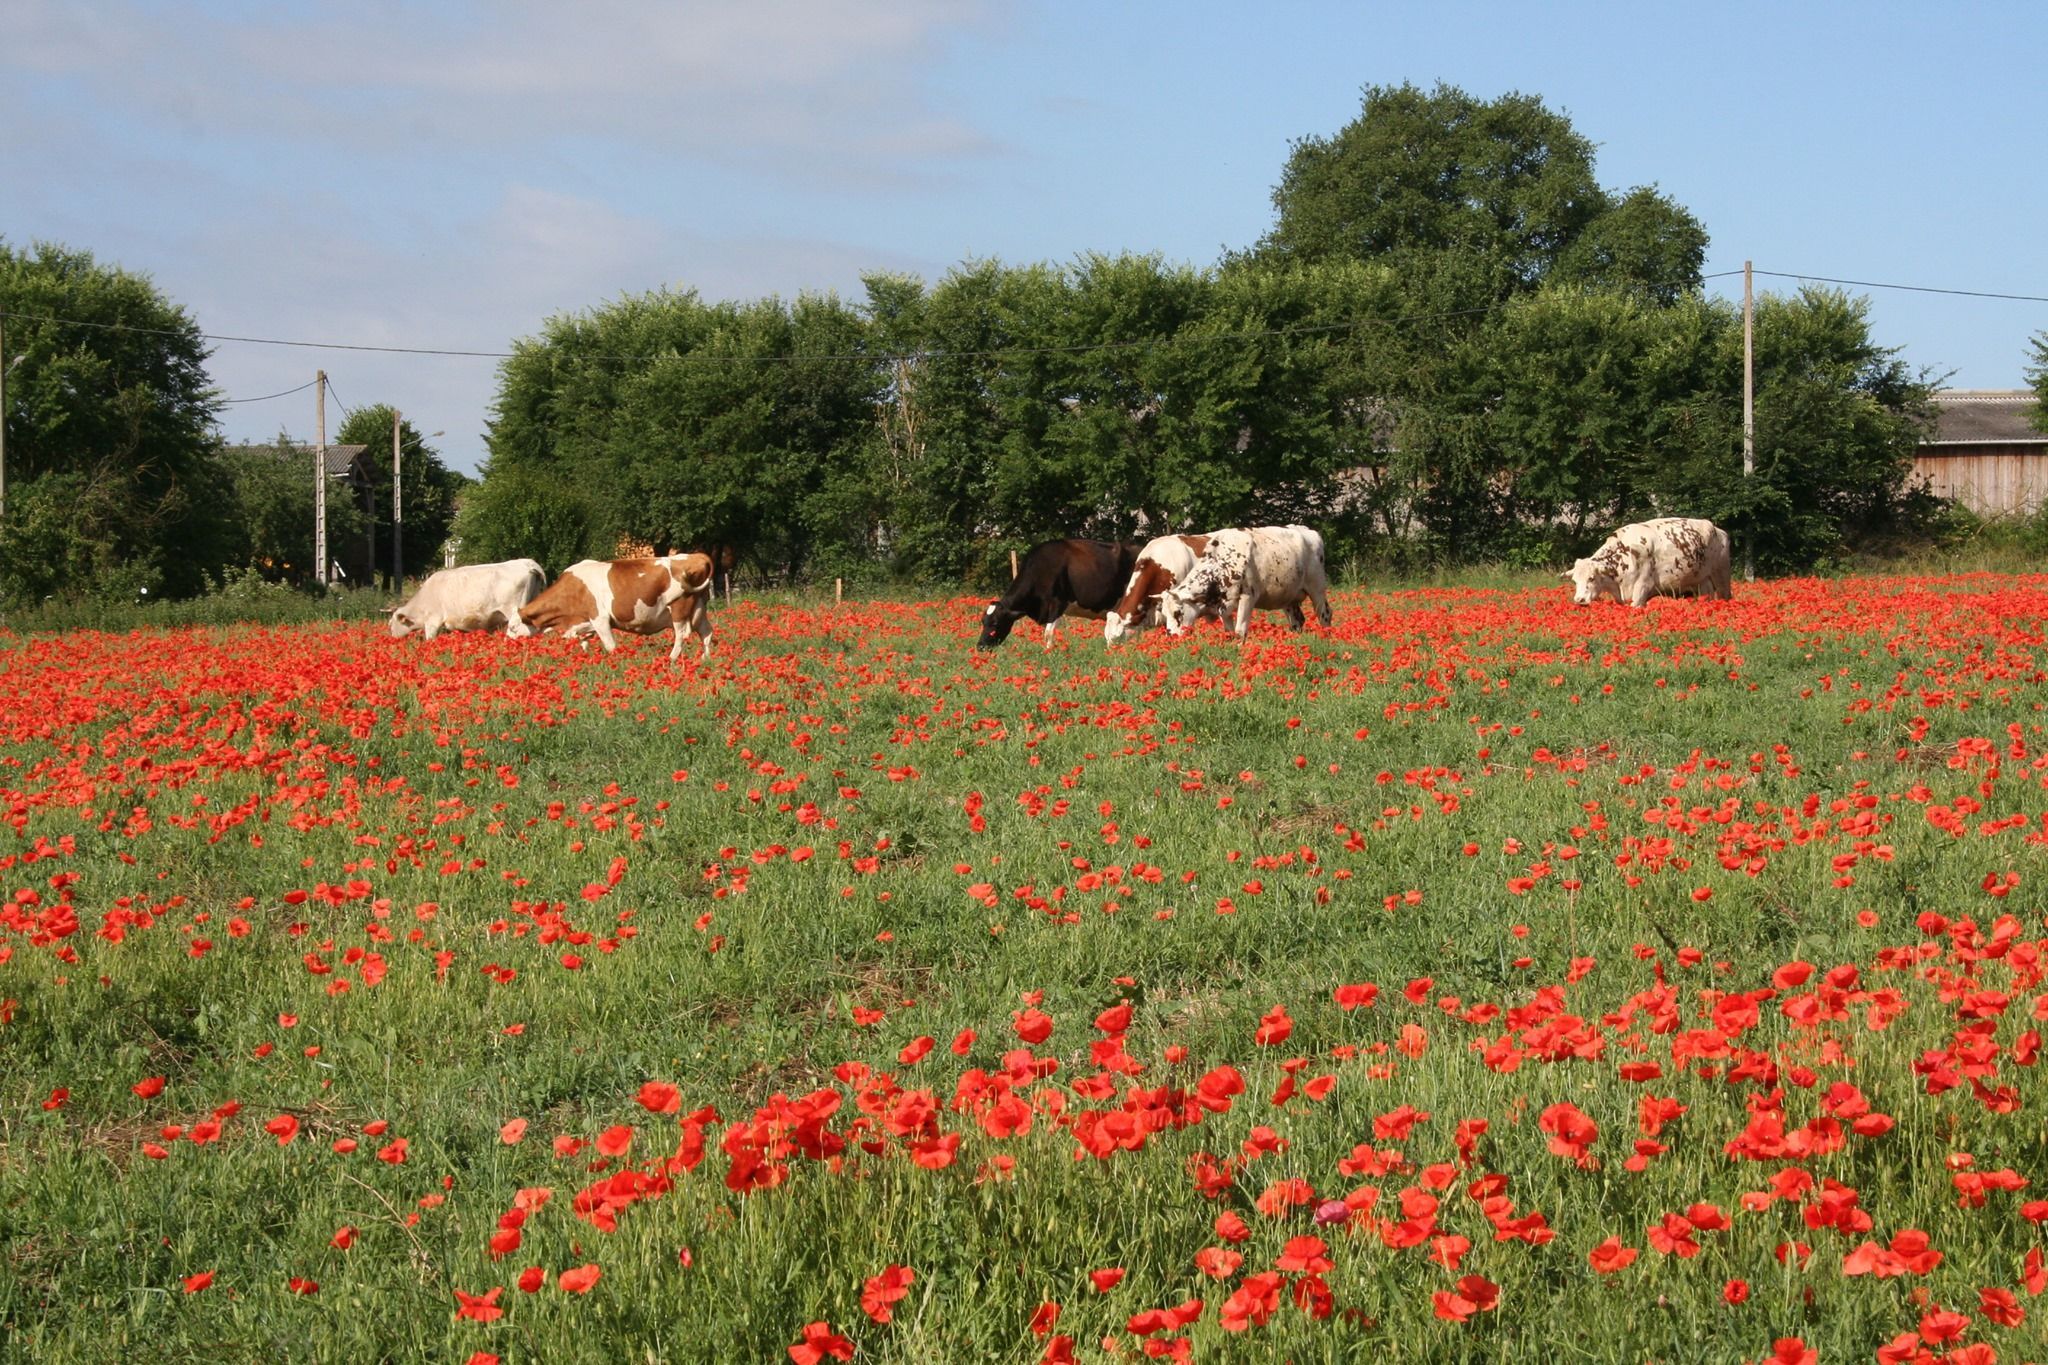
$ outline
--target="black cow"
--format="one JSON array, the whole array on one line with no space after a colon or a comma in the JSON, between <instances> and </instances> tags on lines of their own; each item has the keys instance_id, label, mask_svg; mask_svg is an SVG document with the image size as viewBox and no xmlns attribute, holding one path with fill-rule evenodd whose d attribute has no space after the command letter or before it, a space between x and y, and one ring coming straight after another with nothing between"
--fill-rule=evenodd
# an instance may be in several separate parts
<instances>
[{"instance_id":1,"label":"black cow","mask_svg":"<svg viewBox=\"0 0 2048 1365\"><path fill-rule=\"evenodd\" d=\"M1140 545L1084 539L1063 539L1036 545L1023 557L1016 579L1006 593L986 609L978 645L990 649L1005 641L1018 620L1028 617L1044 627L1045 645L1050 648L1057 620L1070 610L1099 617L1116 605L1134 568Z\"/></svg>"}]
</instances>

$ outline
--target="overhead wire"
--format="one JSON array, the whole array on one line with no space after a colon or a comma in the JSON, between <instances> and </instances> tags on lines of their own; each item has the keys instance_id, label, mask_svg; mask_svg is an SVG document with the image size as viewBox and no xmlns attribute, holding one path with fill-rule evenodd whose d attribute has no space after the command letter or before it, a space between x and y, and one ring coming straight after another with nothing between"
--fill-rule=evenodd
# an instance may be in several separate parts
<instances>
[{"instance_id":1,"label":"overhead wire","mask_svg":"<svg viewBox=\"0 0 2048 1365\"><path fill-rule=\"evenodd\" d=\"M294 388L265 395L240 398L227 398L215 400L224 405L259 402L286 396L304 391L318 382L317 378L308 381Z\"/></svg>"}]
</instances>

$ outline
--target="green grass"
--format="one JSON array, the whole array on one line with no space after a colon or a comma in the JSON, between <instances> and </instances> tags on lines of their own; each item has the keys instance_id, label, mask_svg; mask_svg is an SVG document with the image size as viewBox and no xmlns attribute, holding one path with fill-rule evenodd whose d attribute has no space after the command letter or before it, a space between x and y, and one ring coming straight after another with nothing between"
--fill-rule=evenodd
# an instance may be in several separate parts
<instances>
[{"instance_id":1,"label":"green grass","mask_svg":"<svg viewBox=\"0 0 2048 1365\"><path fill-rule=\"evenodd\" d=\"M720 616L717 665L671 671L646 643L614 657L492 641L390 642L364 626L49 641L6 662L15 705L0 808L40 791L12 851L71 836L75 852L0 871L0 890L56 898L50 874L74 871L80 931L51 945L0 926L0 1203L0 1333L24 1359L246 1359L775 1360L817 1319L854 1338L864 1361L1036 1360L1032 1311L1057 1300L1083 1359L1144 1359L1125 1319L1199 1295L1199 1360L1738 1360L1797 1334L1829 1359L1861 1358L1919 1321L1913 1290L1974 1314L1978 1288L2012 1284L2040 1229L2015 1213L2048 1176L2035 1075L2009 1057L1986 1079L2023 1099L2000 1114L1961 1087L1930 1096L1911 1064L1962 1026L1943 980L1878 967L1884 948L1935 942L1934 964L2013 997L1995 1032L2009 1053L2043 988L2025 955L1971 964L1914 916L2019 917L2021 943L2039 939L2042 586L1996 579L1966 585L1804 584L1632 615L1471 584L1342 598L1337 638L1105 648L1081 630L1052 650L971 651L972 606L747 604ZM1782 1084L1788 1127L1812 1119L1829 1084L1852 1080L1898 1127L1805 1165L1859 1191L1878 1240L1921 1227L1948 1256L1931 1277L1844 1278L1855 1235L1805 1226L1797 1204L1738 1209L1784 1162L1737 1162L1723 1152L1767 1087L1690 1074L1670 1060L1676 1036L1614 1018L1666 974L1683 1031L1710 1027L1711 991L1755 990L1789 961L1850 965L1906 1001L1897 1023L1796 1029L1769 1000L1740 1046L1818 1071L1816 1087ZM1027 1136L996 1140L947 1105L968 1068L1000 1069L1023 992L1041 992L1061 1070L1026 1095L1090 1075L1094 1015L1129 999L1137 1085L1184 1085L1228 1062L1248 1087L1228 1112L1098 1161L1041 1110ZM649 1079L737 1121L778 1095L838 1090L839 1169L797 1156L779 1188L733 1194L714 1125L703 1164L599 1230L570 1212L594 1153L558 1158L550 1142L635 1124L634 1162L674 1151L678 1124L634 1103ZM1387 1212L1468 1117L1492 1126L1437 1214L1502 1300L1464 1327L1430 1311L1457 1278L1414 1248L1255 1209L1271 1181L1298 1176L1325 1199L1373 1183ZM1217 1323L1231 1289L1192 1268L1225 1207L1252 1224L1243 1271L1268 1269L1290 1236L1325 1236L1336 1316L1316 1322L1291 1303L1247 1334ZM834 1068L852 1059L934 1092L959 1160L927 1171L871 1130ZM1601 1054L1490 1070L1475 1051L1510 1025L1462 1022L1436 1002L1526 1007L1551 986ZM1653 1252L1611 1280L1590 1271L1587 1250L1705 1200L1735 1219L1691 1261ZM1489 1170L1557 1233L1546 1246L1499 1241L1463 1186ZM1189 1159L1238 1153L1260 1124L1287 1140L1214 1200L1195 1191ZM1598 1121L1597 1169L1550 1154L1535 1116L1566 1100ZM1957 1151L2036 1182L1963 1211L1946 1165ZM1644 1091L1688 1105L1645 1172L1624 1171ZM861 1282L895 1262L918 1276L886 1328L861 1315ZM149 1160L141 1146L234 1100L222 1140ZM485 1244L519 1189L555 1190L502 1261ZM1338 1081L1326 1100L1269 1104L1288 1057ZM117 945L93 935L121 896L157 907L187 897ZM1359 1142L1403 1150L1412 1169L1367 1181L1337 1170ZM1372 1119L1406 1103L1431 1114L1405 1141L1375 1140ZM459 1321L454 1294L501 1285L502 1320ZM2022 1359L2038 1317L2012 1332L1979 1319L1968 1336ZM285 894L361 877L370 894L335 907ZM1284 1003L1296 1027L1281 1047L1253 1045L1260 1016ZM531 904L557 903L578 941L541 942ZM1923 814L1962 795L1982 804L1952 837ZM591 1261L605 1273L587 1297L561 1293L552 1275ZM1371 1010L1339 1011L1331 988L1370 980L1383 992ZM1676 830L1644 813L1668 798L1709 811ZM256 812L211 843L210 817L253 798ZM1627 1084L1618 1061L1661 1058L1662 1080ZM92 675L99 714L54 718ZM1804 1273L1772 1254L1794 1238L1816 1248ZM1869 794L1880 825L1845 831L1855 797ZM1766 860L1755 876L1720 861L1738 842ZM261 1126L284 1112L304 1126L283 1148ZM369 986L349 950L381 954L388 974ZM587 902L616 856L629 861L616 890ZM1127 1268L1113 1293L1091 1291L1089 1269ZM528 1264L551 1274L537 1295L510 1286ZM1980 883L2012 869L2024 880L1998 901ZM1650 840L1662 870L1615 864ZM1526 895L1508 887L1539 860L1552 867ZM895 1053L921 1035L937 1047L908 1066ZM371 1155L403 1135L404 1165Z\"/></svg>"}]
</instances>

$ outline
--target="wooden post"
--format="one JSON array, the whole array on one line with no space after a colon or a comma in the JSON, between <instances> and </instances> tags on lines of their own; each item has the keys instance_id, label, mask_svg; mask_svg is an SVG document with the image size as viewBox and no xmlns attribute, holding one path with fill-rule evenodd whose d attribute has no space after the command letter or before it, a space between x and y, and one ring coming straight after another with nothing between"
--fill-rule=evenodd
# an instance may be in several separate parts
<instances>
[{"instance_id":1,"label":"wooden post","mask_svg":"<svg viewBox=\"0 0 2048 1365\"><path fill-rule=\"evenodd\" d=\"M392 591L403 593L402 510L402 491L401 413L394 408L392 435Z\"/></svg>"},{"instance_id":2,"label":"wooden post","mask_svg":"<svg viewBox=\"0 0 2048 1365\"><path fill-rule=\"evenodd\" d=\"M325 416L326 377L324 370L316 371L317 437L315 452L315 581L324 587L328 582L327 535L326 421Z\"/></svg>"},{"instance_id":3,"label":"wooden post","mask_svg":"<svg viewBox=\"0 0 2048 1365\"><path fill-rule=\"evenodd\" d=\"M843 579L839 578L835 578L835 606L842 604Z\"/></svg>"},{"instance_id":4,"label":"wooden post","mask_svg":"<svg viewBox=\"0 0 2048 1365\"><path fill-rule=\"evenodd\" d=\"M1010 566L1013 580L1017 577L1018 571L1018 561L1017 554L1014 550L1009 553Z\"/></svg>"},{"instance_id":5,"label":"wooden post","mask_svg":"<svg viewBox=\"0 0 2048 1365\"><path fill-rule=\"evenodd\" d=\"M1754 473L1754 350L1753 343L1754 317L1752 283L1752 263L1745 260L1743 313L1744 343L1743 441L1743 471L1746 486ZM1744 570L1746 582L1754 582L1753 528L1744 538Z\"/></svg>"}]
</instances>

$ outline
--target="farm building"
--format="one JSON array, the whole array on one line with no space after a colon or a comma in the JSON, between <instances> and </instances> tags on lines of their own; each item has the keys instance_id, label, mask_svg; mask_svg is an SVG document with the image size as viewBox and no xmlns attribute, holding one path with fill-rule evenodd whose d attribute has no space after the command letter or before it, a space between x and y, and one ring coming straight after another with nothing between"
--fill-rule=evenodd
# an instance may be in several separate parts
<instances>
[{"instance_id":1,"label":"farm building","mask_svg":"<svg viewBox=\"0 0 2048 1365\"><path fill-rule=\"evenodd\" d=\"M1914 453L1913 474L1925 478L1932 493L1953 499L1977 516L1988 518L2029 516L2048 505L2048 434L2033 424L2040 404L2031 390L1946 390L1934 393L1935 423Z\"/></svg>"}]
</instances>

